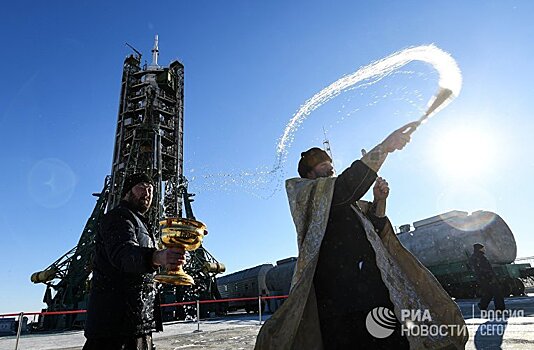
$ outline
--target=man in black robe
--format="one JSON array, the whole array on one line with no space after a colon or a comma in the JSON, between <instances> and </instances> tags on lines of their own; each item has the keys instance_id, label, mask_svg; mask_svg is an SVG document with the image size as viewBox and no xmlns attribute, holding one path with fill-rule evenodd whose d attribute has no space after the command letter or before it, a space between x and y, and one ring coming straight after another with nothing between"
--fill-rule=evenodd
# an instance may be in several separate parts
<instances>
[{"instance_id":1,"label":"man in black robe","mask_svg":"<svg viewBox=\"0 0 534 350\"><path fill-rule=\"evenodd\" d=\"M389 194L389 187L387 182L361 160L357 160L338 177L335 184L327 227L320 249L319 256L313 282L315 289L320 326L324 349L349 349L357 345L363 348L384 349L409 349L408 341L400 332L400 323L396 322L393 333L385 338L377 338L371 335L366 328L366 316L375 308L384 307L392 312L394 308L389 296L389 292L382 279L380 271L376 263L375 253L367 238L361 222L354 210L353 205L371 221L377 233L382 231L388 219L385 215L385 202ZM302 153L298 168L300 177L311 179L334 176L332 160L324 150L313 148ZM401 148L409 141L409 136L397 132L384 146L383 153L388 153ZM359 206L358 202L374 183L373 191L374 199L370 209L364 213Z\"/></svg>"}]
</instances>

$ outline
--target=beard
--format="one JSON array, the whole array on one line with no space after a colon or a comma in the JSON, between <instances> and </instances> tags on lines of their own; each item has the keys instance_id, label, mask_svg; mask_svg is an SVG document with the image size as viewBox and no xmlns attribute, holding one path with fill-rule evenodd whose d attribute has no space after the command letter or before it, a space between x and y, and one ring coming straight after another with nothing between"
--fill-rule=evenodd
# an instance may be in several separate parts
<instances>
[{"instance_id":1,"label":"beard","mask_svg":"<svg viewBox=\"0 0 534 350\"><path fill-rule=\"evenodd\" d=\"M145 196L137 197L134 195L132 195L129 200L129 202L133 207L133 208L139 212L139 213L144 214L149 210L152 200L149 196Z\"/></svg>"},{"instance_id":2,"label":"beard","mask_svg":"<svg viewBox=\"0 0 534 350\"><path fill-rule=\"evenodd\" d=\"M320 178L326 177L330 177L334 176L334 171L332 170L328 171L326 171L322 173L319 173L317 177Z\"/></svg>"}]
</instances>

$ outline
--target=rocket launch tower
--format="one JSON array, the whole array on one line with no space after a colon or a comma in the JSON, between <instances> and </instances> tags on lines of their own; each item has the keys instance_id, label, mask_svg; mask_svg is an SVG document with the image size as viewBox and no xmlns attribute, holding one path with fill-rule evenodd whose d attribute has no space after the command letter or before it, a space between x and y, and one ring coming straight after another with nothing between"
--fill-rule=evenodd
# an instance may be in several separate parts
<instances>
[{"instance_id":1,"label":"rocket launch tower","mask_svg":"<svg viewBox=\"0 0 534 350\"><path fill-rule=\"evenodd\" d=\"M174 61L167 67L158 66L158 40L157 35L152 53L152 62L149 66L141 67L141 55L137 53L127 58L124 62L114 151L111 176L111 184L108 203L108 209L115 207L121 199L120 195L125 177L136 172L144 172L151 176L156 184L154 201L162 205L154 205L147 216L154 230L158 230L159 220L163 217L180 217L182 209L183 175L183 110L184 88L184 67L180 62Z\"/></svg>"},{"instance_id":2,"label":"rocket launch tower","mask_svg":"<svg viewBox=\"0 0 534 350\"><path fill-rule=\"evenodd\" d=\"M48 305L46 311L59 311L85 309L89 290L94 252L94 236L100 217L119 203L124 179L133 173L144 172L152 177L155 184L153 206L146 215L154 234L159 237L159 220L169 217L184 217L195 219L191 208L192 196L187 190L187 181L183 175L184 67L179 61L173 61L167 68L158 64L159 49L156 35L151 65L141 65L141 53L131 47L136 52L124 60L111 175L106 178L104 188L98 196L97 204L87 223L77 246L65 254L43 271L34 273L30 279L35 283L46 283L47 289L43 301ZM176 287L164 286L162 292L164 303L186 300L220 298L215 281L215 275L224 271L224 265L220 264L202 246L192 253L185 269L195 280L195 287ZM64 329L82 327L85 319L84 314L43 316L39 321L42 329ZM178 317L179 310L166 308L164 312L164 320Z\"/></svg>"}]
</instances>

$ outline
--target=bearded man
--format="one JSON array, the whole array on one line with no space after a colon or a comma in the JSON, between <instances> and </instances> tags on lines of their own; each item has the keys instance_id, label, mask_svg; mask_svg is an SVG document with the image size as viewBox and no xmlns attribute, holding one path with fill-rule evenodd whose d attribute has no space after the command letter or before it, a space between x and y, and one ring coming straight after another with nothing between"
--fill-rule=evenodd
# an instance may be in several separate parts
<instances>
[{"instance_id":1,"label":"bearded man","mask_svg":"<svg viewBox=\"0 0 534 350\"><path fill-rule=\"evenodd\" d=\"M259 350L306 349L462 349L467 341L467 330L459 309L430 272L400 244L388 219L385 215L386 199L390 193L388 183L376 175L388 154L401 149L410 141L410 135L418 125L418 122L408 124L392 133L380 144L335 178L331 158L322 149L314 148L302 153L298 169L300 178L286 180L286 186L291 212L296 227L299 254L288 299L263 326L258 336L255 349ZM409 327L422 325L452 325L462 331L443 332L437 335L415 336L407 331ZM370 203L360 200L374 183L374 201ZM418 311L429 317L406 317L406 310L413 315ZM383 332L377 332L376 326L382 327Z\"/></svg>"},{"instance_id":2,"label":"bearded man","mask_svg":"<svg viewBox=\"0 0 534 350\"><path fill-rule=\"evenodd\" d=\"M103 217L96 235L96 248L92 282L85 329L86 342L82 350L153 350L152 330L161 331L162 327L159 297L153 279L158 266L163 266L168 270L174 270L185 263L184 250L180 248L157 250L156 245L156 238L151 234L144 214L148 211L152 203L154 185L152 179L144 173L137 173L126 178L123 186L121 203Z\"/></svg>"}]
</instances>

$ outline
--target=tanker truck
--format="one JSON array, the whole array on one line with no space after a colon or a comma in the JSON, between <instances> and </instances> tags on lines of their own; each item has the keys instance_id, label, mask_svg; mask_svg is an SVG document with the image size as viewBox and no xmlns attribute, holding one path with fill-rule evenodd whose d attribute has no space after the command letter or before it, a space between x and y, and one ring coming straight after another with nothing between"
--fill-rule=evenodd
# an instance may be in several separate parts
<instances>
[{"instance_id":1,"label":"tanker truck","mask_svg":"<svg viewBox=\"0 0 534 350\"><path fill-rule=\"evenodd\" d=\"M469 214L463 211L452 211L412 223L414 228L409 224L400 226L397 236L403 245L426 267L430 270L449 294L456 298L472 298L480 296L479 288L473 271L468 262L468 258L473 252L473 244L480 243L486 247L486 256L493 267L501 284L505 296L519 296L524 295L525 288L523 280L534 277L534 269L528 264L514 264L517 252L517 248L513 233L503 219L495 213L480 210Z\"/></svg>"}]
</instances>

